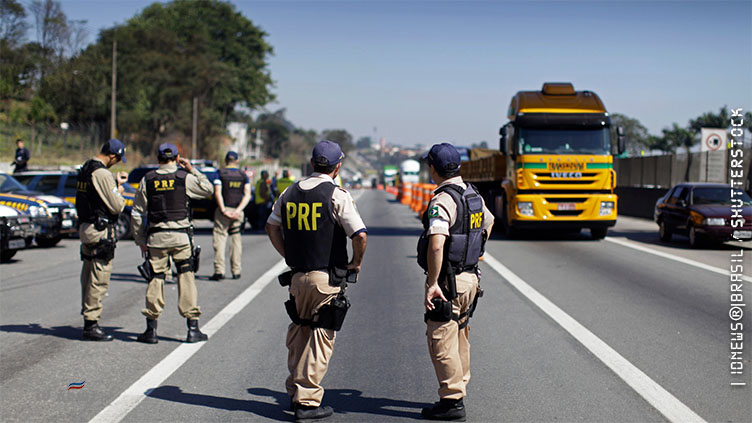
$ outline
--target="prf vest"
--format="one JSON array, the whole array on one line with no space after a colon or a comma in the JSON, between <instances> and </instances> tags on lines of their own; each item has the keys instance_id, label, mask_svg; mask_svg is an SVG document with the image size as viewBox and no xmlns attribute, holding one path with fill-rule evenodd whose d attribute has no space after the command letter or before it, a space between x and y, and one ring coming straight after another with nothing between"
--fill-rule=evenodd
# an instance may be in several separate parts
<instances>
[{"instance_id":1,"label":"prf vest","mask_svg":"<svg viewBox=\"0 0 752 423\"><path fill-rule=\"evenodd\" d=\"M145 179L148 202L148 220L150 225L170 221L179 221L185 219L189 216L188 211L188 199L186 189L186 180L187 172L179 168L175 173L161 174L153 170L147 173Z\"/></svg>"},{"instance_id":2,"label":"prf vest","mask_svg":"<svg viewBox=\"0 0 752 423\"><path fill-rule=\"evenodd\" d=\"M450 236L444 246L444 257L455 273L459 273L471 270L476 266L484 248L483 225L483 200L472 185L468 184L467 189L463 190L460 186L451 184L439 188L435 194L445 192L451 196L457 206L457 212L455 222L449 229ZM424 230L418 244L418 263L427 272L427 258L428 238L427 233L430 221L427 209L422 218Z\"/></svg>"},{"instance_id":3,"label":"prf vest","mask_svg":"<svg viewBox=\"0 0 752 423\"><path fill-rule=\"evenodd\" d=\"M246 176L243 172L236 168L225 168L219 170L219 177L222 183L222 196L225 206L235 208L240 204L244 195L244 187L246 179Z\"/></svg>"},{"instance_id":4,"label":"prf vest","mask_svg":"<svg viewBox=\"0 0 752 423\"><path fill-rule=\"evenodd\" d=\"M299 182L294 184L288 189L281 205L281 221L284 238L286 264L295 271L305 271L329 269L336 267L344 268L348 264L347 243L347 236L333 215L332 195L337 186L330 182L324 182L310 190L301 190Z\"/></svg>"},{"instance_id":5,"label":"prf vest","mask_svg":"<svg viewBox=\"0 0 752 423\"><path fill-rule=\"evenodd\" d=\"M119 215L111 213L97 192L92 181L92 176L93 172L106 167L100 160L89 159L82 167L78 175L77 183L76 202L76 208L80 222L91 223L95 223L98 217L102 217L110 223L116 223Z\"/></svg>"}]
</instances>

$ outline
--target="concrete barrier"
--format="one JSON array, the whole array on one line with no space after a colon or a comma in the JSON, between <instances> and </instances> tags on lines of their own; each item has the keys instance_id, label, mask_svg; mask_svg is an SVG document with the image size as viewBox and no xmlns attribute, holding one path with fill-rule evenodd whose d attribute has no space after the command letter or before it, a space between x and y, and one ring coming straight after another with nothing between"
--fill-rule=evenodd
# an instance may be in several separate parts
<instances>
[{"instance_id":1,"label":"concrete barrier","mask_svg":"<svg viewBox=\"0 0 752 423\"><path fill-rule=\"evenodd\" d=\"M615 192L618 196L618 215L621 215L653 219L654 209L656 201L666 193L669 189L656 188L620 187L616 187Z\"/></svg>"}]
</instances>

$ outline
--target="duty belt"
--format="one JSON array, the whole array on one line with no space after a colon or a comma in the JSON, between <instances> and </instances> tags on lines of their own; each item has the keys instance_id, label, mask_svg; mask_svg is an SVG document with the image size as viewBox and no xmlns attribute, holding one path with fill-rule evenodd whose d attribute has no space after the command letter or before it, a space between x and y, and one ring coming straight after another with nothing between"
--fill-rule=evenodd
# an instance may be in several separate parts
<instances>
[{"instance_id":1,"label":"duty belt","mask_svg":"<svg viewBox=\"0 0 752 423\"><path fill-rule=\"evenodd\" d=\"M171 228L153 227L149 227L148 232L147 230L148 235L161 232L180 232L188 234L190 237L193 233L193 228L191 227L179 228Z\"/></svg>"}]
</instances>

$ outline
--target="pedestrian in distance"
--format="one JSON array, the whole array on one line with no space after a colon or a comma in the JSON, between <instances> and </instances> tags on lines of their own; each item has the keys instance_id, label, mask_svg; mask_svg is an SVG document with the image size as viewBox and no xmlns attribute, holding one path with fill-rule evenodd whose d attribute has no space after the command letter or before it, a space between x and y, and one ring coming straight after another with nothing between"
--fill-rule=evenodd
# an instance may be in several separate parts
<instances>
[{"instance_id":1,"label":"pedestrian in distance","mask_svg":"<svg viewBox=\"0 0 752 423\"><path fill-rule=\"evenodd\" d=\"M291 177L288 170L283 170L282 174L282 178L277 179L276 186L277 190L280 194L286 190L290 186L296 181Z\"/></svg>"},{"instance_id":2,"label":"pedestrian in distance","mask_svg":"<svg viewBox=\"0 0 752 423\"><path fill-rule=\"evenodd\" d=\"M244 221L244 209L249 202L251 197L250 181L247 175L238 168L238 153L230 151L226 154L225 161L226 167L218 171L217 177L214 181L214 195L217 205L214 216L213 243L214 253L214 273L211 279L217 281L224 279L225 265L225 247L228 234L230 238L230 255L232 278L239 279L241 275L242 247L241 232Z\"/></svg>"},{"instance_id":3,"label":"pedestrian in distance","mask_svg":"<svg viewBox=\"0 0 752 423\"><path fill-rule=\"evenodd\" d=\"M146 318L147 330L137 338L139 342L157 344L157 320L165 307L164 292L165 275L170 269L170 258L174 261L178 275L178 308L181 315L186 318L188 328L186 342L206 341L208 337L199 330L200 308L197 304L197 292L194 273L197 259L193 239L193 227L190 218L189 199L210 198L214 191L212 184L207 177L191 165L190 161L180 156L174 144L166 143L159 146L158 157L159 168L149 172L141 179L134 201L131 224L133 236L144 257L148 259L151 278L146 290L145 307L141 312Z\"/></svg>"},{"instance_id":4,"label":"pedestrian in distance","mask_svg":"<svg viewBox=\"0 0 752 423\"><path fill-rule=\"evenodd\" d=\"M30 159L30 154L29 150L25 148L23 139L17 137L16 142L17 148L15 154L13 163L11 163L11 166L14 166L14 173L18 173L26 171L28 162Z\"/></svg>"},{"instance_id":5,"label":"pedestrian in distance","mask_svg":"<svg viewBox=\"0 0 752 423\"><path fill-rule=\"evenodd\" d=\"M367 231L350 195L346 190L335 185L333 179L339 172L344 156L339 145L330 141L322 141L314 147L311 162L314 171L312 175L290 186L275 203L266 225L266 231L274 247L292 270L279 276L280 284L289 287L289 300L284 304L292 323L288 326L287 338L289 375L285 384L296 420L320 419L333 415L332 407L320 405L324 394L321 382L326 373L333 351L336 333L341 327L350 304L343 292L348 282L355 282L360 271L367 240ZM352 239L353 258L348 260L347 237Z\"/></svg>"},{"instance_id":6,"label":"pedestrian in distance","mask_svg":"<svg viewBox=\"0 0 752 423\"><path fill-rule=\"evenodd\" d=\"M125 147L122 142L116 139L111 139L102 146L99 154L84 163L77 177L76 207L79 220L80 256L83 263L81 273L81 311L84 321L82 339L90 341L110 341L114 338L101 329L98 323L103 310L102 301L108 290L117 238L116 227L119 217L125 205L123 184L127 183L127 174L119 171L116 177L108 169L121 161L126 162Z\"/></svg>"},{"instance_id":7,"label":"pedestrian in distance","mask_svg":"<svg viewBox=\"0 0 752 423\"><path fill-rule=\"evenodd\" d=\"M486 207L482 198L474 188L464 182L459 174L460 164L460 154L452 144L444 143L433 145L424 158L429 166L430 176L438 185L422 219L424 230L418 244L418 264L426 271L425 290L425 301L428 349L439 384L438 392L440 399L433 407L422 409L422 416L427 419L464 421L466 414L463 400L470 377L469 319L473 314L482 291L479 286L480 275L478 261L484 250L484 245L493 224L493 216Z\"/></svg>"},{"instance_id":8,"label":"pedestrian in distance","mask_svg":"<svg viewBox=\"0 0 752 423\"><path fill-rule=\"evenodd\" d=\"M270 180L268 171L263 170L260 177L255 186L254 200L257 210L257 223L256 230L262 230L270 212L270 206L273 200Z\"/></svg>"}]
</instances>

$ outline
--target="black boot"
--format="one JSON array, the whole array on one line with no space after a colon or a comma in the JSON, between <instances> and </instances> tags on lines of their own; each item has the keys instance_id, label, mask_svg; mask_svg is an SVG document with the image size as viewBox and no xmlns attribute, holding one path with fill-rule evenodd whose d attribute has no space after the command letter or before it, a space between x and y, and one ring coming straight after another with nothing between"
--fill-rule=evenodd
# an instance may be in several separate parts
<instances>
[{"instance_id":1,"label":"black boot","mask_svg":"<svg viewBox=\"0 0 752 423\"><path fill-rule=\"evenodd\" d=\"M216 273L210 277L210 280L216 281L223 280L224 278L224 274Z\"/></svg>"},{"instance_id":2,"label":"black boot","mask_svg":"<svg viewBox=\"0 0 752 423\"><path fill-rule=\"evenodd\" d=\"M426 419L433 420L456 421L465 421L466 415L463 399L454 400L452 399L442 399L431 408L423 408L421 414Z\"/></svg>"},{"instance_id":3,"label":"black boot","mask_svg":"<svg viewBox=\"0 0 752 423\"><path fill-rule=\"evenodd\" d=\"M150 319L146 318L147 327L146 331L142 334L138 336L137 341L144 343L151 344L155 344L158 342L157 335L157 319Z\"/></svg>"},{"instance_id":4,"label":"black boot","mask_svg":"<svg viewBox=\"0 0 752 423\"><path fill-rule=\"evenodd\" d=\"M113 337L100 328L97 321L84 320L84 327L82 335L82 340L91 341L112 341Z\"/></svg>"},{"instance_id":5,"label":"black boot","mask_svg":"<svg viewBox=\"0 0 752 423\"><path fill-rule=\"evenodd\" d=\"M198 319L187 319L187 323L188 329L186 343L192 343L209 340L207 335L200 331L198 324Z\"/></svg>"},{"instance_id":6,"label":"black boot","mask_svg":"<svg viewBox=\"0 0 752 423\"><path fill-rule=\"evenodd\" d=\"M295 410L295 418L296 422L300 422L305 421L321 419L327 418L333 414L333 410L330 406L316 407L310 406L306 406L298 404Z\"/></svg>"}]
</instances>

